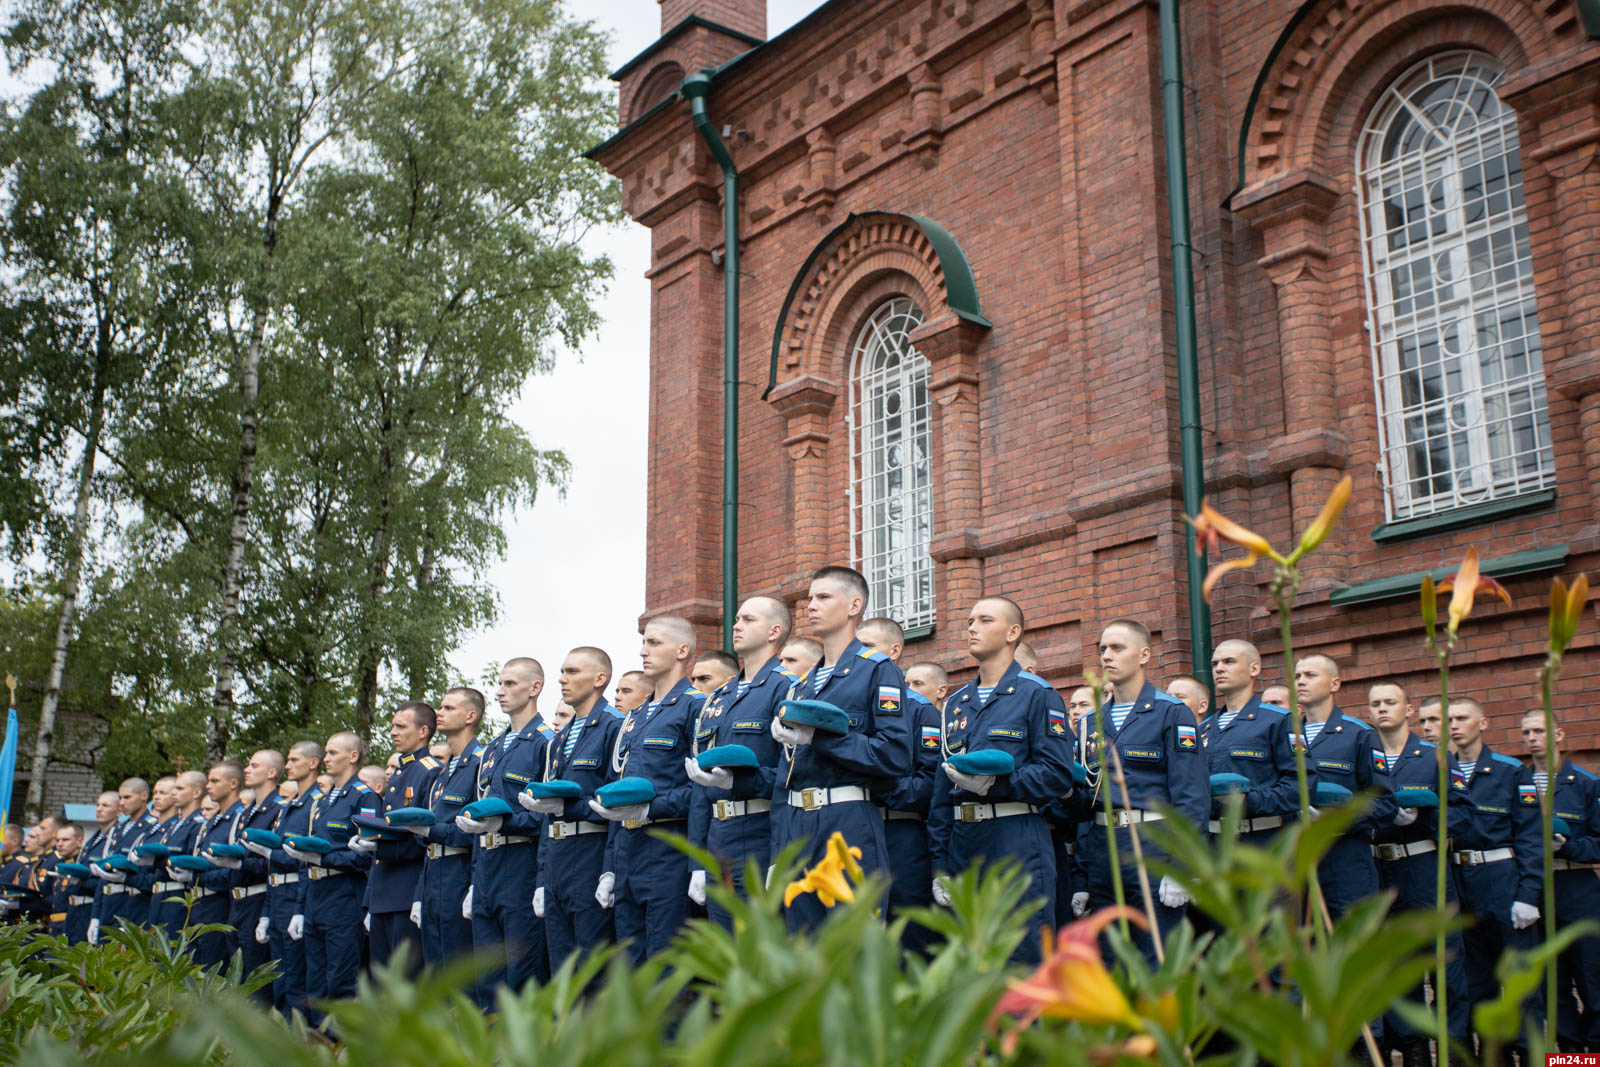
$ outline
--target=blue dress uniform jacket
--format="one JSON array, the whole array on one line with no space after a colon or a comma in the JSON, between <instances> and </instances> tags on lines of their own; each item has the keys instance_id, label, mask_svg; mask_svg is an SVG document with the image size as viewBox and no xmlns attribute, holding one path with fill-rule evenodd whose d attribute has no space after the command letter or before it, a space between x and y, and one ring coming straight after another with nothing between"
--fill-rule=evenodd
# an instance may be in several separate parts
<instances>
[{"instance_id":1,"label":"blue dress uniform jacket","mask_svg":"<svg viewBox=\"0 0 1600 1067\"><path fill-rule=\"evenodd\" d=\"M70 944L82 943L86 939L88 926L92 917L96 891L100 884L100 880L91 876L76 879L68 900L68 915L65 931ZM97 828L88 838L77 860L86 866L103 860L111 838L110 830Z\"/></svg>"},{"instance_id":2,"label":"blue dress uniform jacket","mask_svg":"<svg viewBox=\"0 0 1600 1067\"><path fill-rule=\"evenodd\" d=\"M165 864L157 864L142 876L149 879L146 890L148 894L148 922L151 927L159 926L171 937L176 937L188 919L189 909L183 898L191 886L172 878ZM158 840L165 844L175 853L192 854L195 840L206 823L206 817L196 811L186 816L179 813L150 836L150 840Z\"/></svg>"},{"instance_id":3,"label":"blue dress uniform jacket","mask_svg":"<svg viewBox=\"0 0 1600 1067\"><path fill-rule=\"evenodd\" d=\"M339 846L322 857L322 865L306 865L302 875L309 879L303 902L304 929L303 944L306 962L306 993L308 1001L343 998L353 995L362 960L362 908L367 873L373 856ZM311 801L310 833L340 846L357 832L350 818L355 813L378 816L381 803L377 795L353 776L343 785L331 789ZM313 1023L321 1023L321 1014L314 1007L308 1010Z\"/></svg>"},{"instance_id":4,"label":"blue dress uniform jacket","mask_svg":"<svg viewBox=\"0 0 1600 1067\"><path fill-rule=\"evenodd\" d=\"M175 936L182 923L183 908L179 905L171 917L177 921L164 922L163 903L169 891L156 892L155 885L169 881L169 876L164 864L156 863L149 866L141 866L138 872L129 874L124 884L124 892L132 898L127 905L130 915L137 916L140 923L152 927L162 925L169 936ZM180 842L173 840L174 831L188 820L174 809L166 818L159 817L143 843L163 843L176 851L187 852L192 842L192 833Z\"/></svg>"},{"instance_id":5,"label":"blue dress uniform jacket","mask_svg":"<svg viewBox=\"0 0 1600 1067\"><path fill-rule=\"evenodd\" d=\"M63 860L59 853L52 851L46 858L46 864L41 864L38 874L39 888L42 894L42 921L46 924L48 932L54 935L65 935L69 900L76 879L60 872L56 867Z\"/></svg>"},{"instance_id":6,"label":"blue dress uniform jacket","mask_svg":"<svg viewBox=\"0 0 1600 1067\"><path fill-rule=\"evenodd\" d=\"M1072 745L1068 734L1065 709L1048 682L1011 662L986 701L980 702L978 679L972 680L948 701L943 716L944 747L953 754L998 750L1014 757L1014 772L996 777L993 786L981 796L956 787L942 771L935 775L928 823L934 867L943 873L958 874L974 864L1014 857L1030 878L1029 895L1042 902L1030 920L1029 931L1012 955L1015 962L1035 963L1040 959L1041 932L1054 910L1056 867L1049 827L1040 811L1072 789Z\"/></svg>"},{"instance_id":7,"label":"blue dress uniform jacket","mask_svg":"<svg viewBox=\"0 0 1600 1067\"><path fill-rule=\"evenodd\" d=\"M1437 844L1438 808L1418 808L1418 819L1406 826L1396 826L1392 821L1374 828L1373 849L1381 889L1395 892L1394 910L1434 911L1437 888ZM1386 756L1393 789L1421 788L1438 793L1438 749L1430 743L1408 734L1404 745L1396 755ZM1447 934L1447 989L1463 991L1468 987L1459 931ZM1468 1006L1464 996L1456 995L1447 1000L1449 1034L1464 1039L1468 1036ZM1397 1013L1385 1014L1383 1021L1385 1032L1405 1037L1417 1032ZM1451 803L1448 813L1452 831L1463 828L1470 817L1466 803ZM1457 895L1453 876L1446 879L1446 900L1455 902ZM1407 996L1418 1005L1425 1001L1421 982Z\"/></svg>"},{"instance_id":8,"label":"blue dress uniform jacket","mask_svg":"<svg viewBox=\"0 0 1600 1067\"><path fill-rule=\"evenodd\" d=\"M770 724L779 704L800 679L772 657L756 671L742 696L739 692L741 676L736 675L704 702L695 731L695 754L717 746L741 745L753 751L760 766L754 769L732 769L734 781L730 790L694 786L689 827L689 840L716 855L724 875L741 894L745 888L745 866L752 859L762 873L771 864L771 800L780 748L771 735ZM730 930L732 917L713 900L707 900L707 915Z\"/></svg>"},{"instance_id":9,"label":"blue dress uniform jacket","mask_svg":"<svg viewBox=\"0 0 1600 1067\"><path fill-rule=\"evenodd\" d=\"M941 744L942 727L940 710L909 685L903 690L913 714L913 764L911 773L881 798L885 817L884 833L891 879L888 900L890 920L904 909L930 906L934 866L928 826L929 812L935 789L935 779L944 777L939 768L943 755ZM904 937L904 946L923 952L932 944L932 934L919 924L907 924Z\"/></svg>"},{"instance_id":10,"label":"blue dress uniform jacket","mask_svg":"<svg viewBox=\"0 0 1600 1067\"><path fill-rule=\"evenodd\" d=\"M539 886L545 889L545 923L551 970L555 970L574 951L586 951L612 942L614 933L613 911L601 908L594 895L606 858L609 822L593 812L590 803L596 790L607 781L612 750L623 721L602 697L584 718L570 720L548 745L544 780L570 780L580 785L582 796L566 801L561 815L544 819L546 837L539 845Z\"/></svg>"},{"instance_id":11,"label":"blue dress uniform jacket","mask_svg":"<svg viewBox=\"0 0 1600 1067\"><path fill-rule=\"evenodd\" d=\"M103 882L98 889L93 907L93 917L104 927L112 927L120 918L135 926L147 920L148 906L145 896L129 891L127 883ZM135 816L131 816L120 822L111 832L105 855L127 854L153 831L158 821L147 811Z\"/></svg>"},{"instance_id":12,"label":"blue dress uniform jacket","mask_svg":"<svg viewBox=\"0 0 1600 1067\"><path fill-rule=\"evenodd\" d=\"M489 968L480 981L481 1006L492 1004L492 989L502 984L518 990L530 980L542 984L550 979L544 921L535 916L530 903L538 881L538 849L544 819L521 808L517 796L542 774L547 746L556 733L548 723L537 717L520 731L508 729L482 751L479 762L476 799L497 798L505 800L513 809L495 833L475 836L472 859L472 937L475 953Z\"/></svg>"},{"instance_id":13,"label":"blue dress uniform jacket","mask_svg":"<svg viewBox=\"0 0 1600 1067\"><path fill-rule=\"evenodd\" d=\"M1470 778L1460 766L1452 769L1452 804L1466 802L1470 819L1453 837L1451 861L1455 866L1462 909L1478 920L1462 932L1470 1002L1473 1006L1500 993L1494 969L1504 948L1530 949L1538 943L1540 923L1519 932L1512 927L1509 911L1514 901L1541 907L1543 886L1540 800L1530 767L1483 745ZM1541 986L1525 1003L1526 1015L1542 1024L1544 1006Z\"/></svg>"},{"instance_id":14,"label":"blue dress uniform jacket","mask_svg":"<svg viewBox=\"0 0 1600 1067\"><path fill-rule=\"evenodd\" d=\"M1239 833L1243 840L1260 842L1259 834L1270 834L1299 813L1298 776L1289 737L1291 720L1289 711L1252 695L1225 729L1220 720L1227 708L1220 706L1200 723L1201 741L1207 757L1208 774L1233 773L1248 778ZM1211 832L1218 833L1226 797L1213 798Z\"/></svg>"},{"instance_id":15,"label":"blue dress uniform jacket","mask_svg":"<svg viewBox=\"0 0 1600 1067\"><path fill-rule=\"evenodd\" d=\"M471 920L462 915L462 904L470 885L473 837L459 829L454 822L461 809L476 798L479 756L482 746L473 738L459 754L450 758L444 770L435 778L427 803L436 820L426 833L426 859L416 895L421 904L421 924L423 960L435 965L473 947Z\"/></svg>"},{"instance_id":16,"label":"blue dress uniform jacket","mask_svg":"<svg viewBox=\"0 0 1600 1067\"><path fill-rule=\"evenodd\" d=\"M1378 891L1378 876L1371 845L1375 831L1391 825L1398 809L1393 800L1388 765L1381 741L1369 723L1347 716L1335 705L1317 736L1306 749L1308 785L1314 792L1316 784L1326 782L1348 789L1353 794L1368 790L1376 791L1376 796L1348 833L1332 845L1318 866L1319 879L1324 899L1333 917L1338 919L1355 901Z\"/></svg>"},{"instance_id":17,"label":"blue dress uniform jacket","mask_svg":"<svg viewBox=\"0 0 1600 1067\"><path fill-rule=\"evenodd\" d=\"M270 959L269 945L257 942L255 934L260 918L265 914L268 860L250 852L241 862L241 867L230 872L229 886L230 902L227 923L235 929L235 938L243 960L243 973L248 974ZM244 829L270 829L276 820L277 813L288 802L273 792L262 800L246 809L235 829L234 843L242 845Z\"/></svg>"},{"instance_id":18,"label":"blue dress uniform jacket","mask_svg":"<svg viewBox=\"0 0 1600 1067\"><path fill-rule=\"evenodd\" d=\"M214 867L196 875L193 884L199 898L190 911L190 923L227 924L231 902L232 869ZM237 829L245 813L244 805L236 800L229 808L211 817L199 831L192 852L202 857L212 844L237 843ZM203 934L193 945L194 960L202 965L219 965L231 957L237 945L237 931L218 932ZM253 936L253 929L246 934Z\"/></svg>"},{"instance_id":19,"label":"blue dress uniform jacket","mask_svg":"<svg viewBox=\"0 0 1600 1067\"><path fill-rule=\"evenodd\" d=\"M1600 878L1595 875L1600 863L1600 781L1587 769L1565 760L1556 775L1555 816L1564 820L1571 831L1562 847L1556 851L1554 876L1557 924L1560 928L1585 919L1600 920ZM1600 937L1591 934L1574 942L1558 959L1557 1029L1563 1048L1600 1051Z\"/></svg>"},{"instance_id":20,"label":"blue dress uniform jacket","mask_svg":"<svg viewBox=\"0 0 1600 1067\"><path fill-rule=\"evenodd\" d=\"M420 929L409 921L410 908L417 895L425 857L425 844L417 837L409 833L399 840L380 839L369 871L366 902L370 917L370 959L375 966L386 963L401 944L409 944L412 969L420 966L422 954ZM426 806L435 781L444 764L422 748L402 755L394 772L385 787L379 813L410 806Z\"/></svg>"},{"instance_id":21,"label":"blue dress uniform jacket","mask_svg":"<svg viewBox=\"0 0 1600 1067\"><path fill-rule=\"evenodd\" d=\"M288 926L293 917L304 913L305 892L310 880L300 863L281 849L272 850L268 859L268 885L269 949L279 973L273 984L274 1006L287 1018L292 1010L306 1011L306 974L304 941L288 937ZM323 796L322 790L313 783L309 793L298 795L276 810L271 830L281 836L308 834L313 803Z\"/></svg>"},{"instance_id":22,"label":"blue dress uniform jacket","mask_svg":"<svg viewBox=\"0 0 1600 1067\"><path fill-rule=\"evenodd\" d=\"M800 861L807 867L823 858L831 834L839 831L850 845L862 849L860 864L866 872L888 872L888 859L883 817L872 798L890 794L913 769L913 745L903 675L894 661L852 639L833 665L825 681L820 676L821 663L795 688L794 697L827 701L847 713L850 731L838 737L816 732L810 744L785 748L780 757L774 786L773 847L775 854L797 839L809 841ZM812 893L799 896L785 914L791 928L818 926L826 911Z\"/></svg>"},{"instance_id":23,"label":"blue dress uniform jacket","mask_svg":"<svg viewBox=\"0 0 1600 1067\"><path fill-rule=\"evenodd\" d=\"M662 830L688 836L688 821L694 788L684 768L684 759L692 753L695 725L707 698L682 678L668 691L629 713L617 735L610 768L612 782L624 777L648 777L656 791L643 821L611 824L605 867L615 875L615 924L617 940L628 942L628 951L636 964L666 948L688 917L689 860L686 855L651 832Z\"/></svg>"}]
</instances>

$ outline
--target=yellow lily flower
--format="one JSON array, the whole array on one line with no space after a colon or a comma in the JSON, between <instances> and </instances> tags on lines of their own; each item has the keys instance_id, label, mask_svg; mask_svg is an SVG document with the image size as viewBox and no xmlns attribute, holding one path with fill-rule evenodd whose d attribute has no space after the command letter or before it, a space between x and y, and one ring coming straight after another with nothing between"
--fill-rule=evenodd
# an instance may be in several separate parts
<instances>
[{"instance_id":1,"label":"yellow lily flower","mask_svg":"<svg viewBox=\"0 0 1600 1067\"><path fill-rule=\"evenodd\" d=\"M1476 594L1481 590L1497 596L1509 605L1513 601L1508 591L1492 578L1480 574L1478 554L1473 546L1467 552L1456 574L1438 585L1437 593L1450 591L1452 595L1448 610L1449 620L1446 628L1452 636L1456 633L1462 620L1469 615L1473 607Z\"/></svg>"},{"instance_id":2,"label":"yellow lily flower","mask_svg":"<svg viewBox=\"0 0 1600 1067\"><path fill-rule=\"evenodd\" d=\"M1300 543L1288 559L1291 565L1320 545L1342 513L1349 500L1353 485L1352 480L1347 474L1335 487L1318 516L1303 534Z\"/></svg>"},{"instance_id":3,"label":"yellow lily flower","mask_svg":"<svg viewBox=\"0 0 1600 1067\"><path fill-rule=\"evenodd\" d=\"M1230 570L1251 568L1264 556L1280 565L1292 566L1322 543L1326 538L1346 507L1352 491L1352 479L1346 475L1334 488L1318 516L1305 531L1293 553L1286 558L1273 549L1263 536L1228 519L1206 502L1202 503L1200 515L1188 520L1194 528L1198 549L1208 553L1220 552L1223 541L1245 548L1248 555L1240 559L1218 563L1211 568L1202 586L1202 594L1208 602L1214 586Z\"/></svg>"},{"instance_id":4,"label":"yellow lily flower","mask_svg":"<svg viewBox=\"0 0 1600 1067\"><path fill-rule=\"evenodd\" d=\"M1042 1018L1075 1020L1094 1025L1115 1025L1138 1031L1145 1029L1145 1023L1136 1013L1102 961L1097 938L1108 925L1124 918L1144 928L1148 925L1143 914L1129 907L1102 909L1063 928L1054 946L1048 928L1044 933L1044 959L1034 973L1024 979L1012 981L991 1014L989 1025L993 1028L1001 1016L1017 1015L1020 1029Z\"/></svg>"},{"instance_id":5,"label":"yellow lily flower","mask_svg":"<svg viewBox=\"0 0 1600 1067\"><path fill-rule=\"evenodd\" d=\"M862 854L861 848L849 846L841 833L835 831L829 838L823 858L805 872L802 878L789 884L785 889L784 905L789 907L798 896L813 891L825 907L832 908L838 903L853 901L854 895L851 880L858 882L864 877L863 870L858 861Z\"/></svg>"}]
</instances>

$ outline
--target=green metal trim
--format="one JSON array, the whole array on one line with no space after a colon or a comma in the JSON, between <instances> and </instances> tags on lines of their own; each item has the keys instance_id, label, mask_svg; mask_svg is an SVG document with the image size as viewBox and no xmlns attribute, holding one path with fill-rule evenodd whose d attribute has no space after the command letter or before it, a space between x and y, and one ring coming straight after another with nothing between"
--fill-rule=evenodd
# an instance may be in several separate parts
<instances>
[{"instance_id":1,"label":"green metal trim","mask_svg":"<svg viewBox=\"0 0 1600 1067\"><path fill-rule=\"evenodd\" d=\"M1369 536L1378 543L1396 542L1486 523L1510 516L1538 510L1554 505L1557 491L1552 488L1452 510L1422 517L1392 521L1376 527Z\"/></svg>"},{"instance_id":2,"label":"green metal trim","mask_svg":"<svg viewBox=\"0 0 1600 1067\"><path fill-rule=\"evenodd\" d=\"M927 623L904 631L904 643L908 644L931 637L937 631L934 623Z\"/></svg>"},{"instance_id":3,"label":"green metal trim","mask_svg":"<svg viewBox=\"0 0 1600 1067\"><path fill-rule=\"evenodd\" d=\"M1230 209L1233 198L1243 189L1246 183L1247 144L1257 105L1264 89L1267 77L1279 56L1286 47L1295 32L1320 0L1305 0L1290 18L1274 43L1257 75L1243 113L1237 147L1238 169L1236 186L1224 197L1223 208Z\"/></svg>"},{"instance_id":4,"label":"green metal trim","mask_svg":"<svg viewBox=\"0 0 1600 1067\"><path fill-rule=\"evenodd\" d=\"M883 211L867 211L850 214L815 245L796 274L786 295L774 327L768 382L761 399L766 400L776 385L782 337L788 315L812 267L834 240L858 219L871 215L897 216L908 219L927 237L940 261L945 280L945 301L958 317L986 328L993 326L982 314L974 275L970 263L954 237L940 225L928 218Z\"/></svg>"},{"instance_id":5,"label":"green metal trim","mask_svg":"<svg viewBox=\"0 0 1600 1067\"><path fill-rule=\"evenodd\" d=\"M619 80L659 51L666 43L692 27L699 27L721 33L754 47L766 43L761 39L698 15L690 14L660 35L654 42L614 71L609 76L612 81Z\"/></svg>"},{"instance_id":6,"label":"green metal trim","mask_svg":"<svg viewBox=\"0 0 1600 1067\"><path fill-rule=\"evenodd\" d=\"M1371 580L1335 590L1330 596L1330 603L1336 606L1349 606L1418 595L1424 577L1431 574L1436 582L1453 575L1457 567L1445 567ZM1501 579L1555 570L1562 566L1570 554L1570 545L1562 545L1528 550L1482 562L1480 570L1482 574Z\"/></svg>"},{"instance_id":7,"label":"green metal trim","mask_svg":"<svg viewBox=\"0 0 1600 1067\"><path fill-rule=\"evenodd\" d=\"M1600 39L1600 0L1574 0L1582 24L1587 34L1590 39Z\"/></svg>"}]
</instances>

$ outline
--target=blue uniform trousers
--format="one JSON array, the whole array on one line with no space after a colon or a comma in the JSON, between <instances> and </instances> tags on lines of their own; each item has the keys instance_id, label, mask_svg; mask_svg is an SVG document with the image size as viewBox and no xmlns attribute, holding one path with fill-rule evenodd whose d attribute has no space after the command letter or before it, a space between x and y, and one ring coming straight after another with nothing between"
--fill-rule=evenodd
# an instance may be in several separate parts
<instances>
[{"instance_id":1,"label":"blue uniform trousers","mask_svg":"<svg viewBox=\"0 0 1600 1067\"><path fill-rule=\"evenodd\" d=\"M919 815L905 818L903 813L891 813L885 816L884 831L889 867L892 877L888 895L888 917L891 921L904 909L930 906L932 902L932 887L933 871L930 845L925 820ZM902 942L904 948L927 954L936 939L932 932L919 924L911 923L906 926Z\"/></svg>"},{"instance_id":2,"label":"blue uniform trousers","mask_svg":"<svg viewBox=\"0 0 1600 1067\"><path fill-rule=\"evenodd\" d=\"M759 877L763 877L771 862L771 817L769 812L755 812L722 820L711 819L707 832L707 847L719 860L723 878L728 880L740 896L746 896L746 867L751 860L755 861ZM706 908L708 918L730 931L733 925L731 914L708 897Z\"/></svg>"},{"instance_id":3,"label":"blue uniform trousers","mask_svg":"<svg viewBox=\"0 0 1600 1067\"><path fill-rule=\"evenodd\" d=\"M806 837L808 843L799 856L802 867L809 868L825 856L829 837L836 831L841 833L848 845L861 849L860 864L865 874L889 874L888 848L885 838L883 816L871 802L851 801L826 805L809 812L787 804L773 808L774 842L787 842ZM791 931L818 927L826 916L827 910L812 892L798 896L786 911L786 922Z\"/></svg>"},{"instance_id":4,"label":"blue uniform trousers","mask_svg":"<svg viewBox=\"0 0 1600 1067\"><path fill-rule=\"evenodd\" d=\"M1090 822L1086 825L1079 843L1087 885L1079 888L1089 893L1089 913L1115 904L1115 891L1105 826ZM1132 847L1131 828L1119 828L1115 831L1125 901L1129 906L1142 911L1144 905ZM1156 935L1165 943L1167 935L1185 916L1186 908L1170 908L1160 902L1158 894L1159 877L1151 871L1149 878L1152 903L1157 925ZM1129 928L1133 943L1154 967L1155 961L1154 944L1149 933L1137 928ZM1140 841L1145 861L1158 857L1165 858L1165 854L1153 847L1147 834ZM1102 951L1109 963L1114 959L1107 944Z\"/></svg>"},{"instance_id":5,"label":"blue uniform trousers","mask_svg":"<svg viewBox=\"0 0 1600 1067\"><path fill-rule=\"evenodd\" d=\"M231 957L236 946L236 934L231 930L207 932L196 939L192 946L192 956L200 966L221 966ZM195 902L190 912L188 921L190 925L215 924L227 925L228 919L229 893L225 890L214 890Z\"/></svg>"},{"instance_id":6,"label":"blue uniform trousers","mask_svg":"<svg viewBox=\"0 0 1600 1067\"><path fill-rule=\"evenodd\" d=\"M950 839L950 863L957 873L977 862L986 868L990 862L1011 859L1018 861L1030 881L1023 903L1037 902L1041 905L1031 916L1024 936L1011 955L1011 962L1033 966L1042 960L1042 936L1045 925L1051 921L1056 900L1056 874L1055 851L1048 824L1041 815L1020 814L979 822L953 824Z\"/></svg>"},{"instance_id":7,"label":"blue uniform trousers","mask_svg":"<svg viewBox=\"0 0 1600 1067\"><path fill-rule=\"evenodd\" d=\"M1071 908L1071 897L1083 887L1077 886L1074 876L1078 827L1053 823L1051 827L1052 848L1056 863L1056 892L1051 917L1057 928L1067 925L1074 920Z\"/></svg>"},{"instance_id":8,"label":"blue uniform trousers","mask_svg":"<svg viewBox=\"0 0 1600 1067\"><path fill-rule=\"evenodd\" d=\"M272 987L273 1006L287 1018L294 1010L305 1011L306 984L304 942L291 939L287 932L289 923L294 915L300 913L302 885L298 882L269 887L267 898L267 912L269 919L269 952L278 972Z\"/></svg>"},{"instance_id":9,"label":"blue uniform trousers","mask_svg":"<svg viewBox=\"0 0 1600 1067\"><path fill-rule=\"evenodd\" d=\"M1575 942L1558 959L1558 1037L1564 1048L1570 1050L1600 1051L1600 937L1590 935ZM1586 919L1600 920L1600 878L1593 869L1555 871L1556 908L1558 928ZM1536 929L1542 930L1542 920Z\"/></svg>"},{"instance_id":10,"label":"blue uniform trousers","mask_svg":"<svg viewBox=\"0 0 1600 1067\"><path fill-rule=\"evenodd\" d=\"M422 936L419 927L411 921L409 912L395 912L371 913L370 918L369 954L373 966L378 966L391 960L402 945L406 946L406 974L415 974L422 964Z\"/></svg>"},{"instance_id":11,"label":"blue uniform trousers","mask_svg":"<svg viewBox=\"0 0 1600 1067\"><path fill-rule=\"evenodd\" d=\"M462 916L462 903L470 884L471 871L470 854L461 854L428 860L418 892L422 903L421 916L422 951L424 961L431 966L445 963L463 952L470 953L473 943L471 920Z\"/></svg>"},{"instance_id":12,"label":"blue uniform trousers","mask_svg":"<svg viewBox=\"0 0 1600 1067\"><path fill-rule=\"evenodd\" d=\"M545 888L546 913L544 919L550 967L553 973L575 952L585 953L614 942L615 934L613 911L600 907L594 896L604 859L606 834L583 834L562 841L547 840L541 843L541 883Z\"/></svg>"},{"instance_id":13,"label":"blue uniform trousers","mask_svg":"<svg viewBox=\"0 0 1600 1067\"><path fill-rule=\"evenodd\" d=\"M324 878L307 888L303 941L306 975L306 996L309 1001L347 998L354 995L361 966L363 933L362 919L365 879L347 873ZM323 1013L312 1005L306 1014L315 1023L320 1023Z\"/></svg>"},{"instance_id":14,"label":"blue uniform trousers","mask_svg":"<svg viewBox=\"0 0 1600 1067\"><path fill-rule=\"evenodd\" d=\"M1332 845L1318 865L1318 878L1324 900L1335 922L1356 902L1379 891L1378 873L1369 842L1364 835L1343 837Z\"/></svg>"},{"instance_id":15,"label":"blue uniform trousers","mask_svg":"<svg viewBox=\"0 0 1600 1067\"><path fill-rule=\"evenodd\" d=\"M68 906L64 928L64 932L70 944L78 944L86 941L88 927L91 920L91 904Z\"/></svg>"},{"instance_id":16,"label":"blue uniform trousers","mask_svg":"<svg viewBox=\"0 0 1600 1067\"><path fill-rule=\"evenodd\" d=\"M1494 970L1504 950L1512 948L1527 950L1536 947L1540 936L1540 923L1518 932L1511 924L1510 911L1518 886L1518 869L1515 860L1505 860L1470 866L1456 866L1462 910L1476 919L1462 934L1469 1001L1472 1006L1499 996L1500 986ZM1524 1002L1524 1016L1530 1026L1543 1026L1543 982Z\"/></svg>"},{"instance_id":17,"label":"blue uniform trousers","mask_svg":"<svg viewBox=\"0 0 1600 1067\"><path fill-rule=\"evenodd\" d=\"M615 893L615 928L617 941L627 943L630 957L637 964L665 949L687 920L690 902L687 896L689 865L687 856L665 841L649 836L649 826L631 830L619 827L613 832L623 835L616 844L617 866L626 868L626 874L619 873ZM663 825L682 834L686 828L681 821Z\"/></svg>"},{"instance_id":18,"label":"blue uniform trousers","mask_svg":"<svg viewBox=\"0 0 1600 1067\"><path fill-rule=\"evenodd\" d=\"M494 988L503 984L517 991L530 981L541 985L549 980L550 970L545 921L535 916L531 909L531 888L527 893L486 902L481 907L475 899L472 921L474 951L491 967L481 980L485 1006L492 1002Z\"/></svg>"},{"instance_id":19,"label":"blue uniform trousers","mask_svg":"<svg viewBox=\"0 0 1600 1067\"><path fill-rule=\"evenodd\" d=\"M1381 860L1376 864L1382 889L1395 891L1396 897L1391 911L1432 911L1435 907L1437 869L1435 852L1392 860ZM1451 1037L1465 1040L1469 1033L1468 981L1460 932L1452 932L1446 937L1447 959L1445 977L1447 992L1447 1024ZM1393 1037L1408 1037L1417 1033L1397 1013L1389 1012L1383 1018L1384 1032ZM1458 900L1453 872L1446 872L1446 899L1452 903ZM1420 1005L1424 1001L1423 988L1419 985L1407 997Z\"/></svg>"},{"instance_id":20,"label":"blue uniform trousers","mask_svg":"<svg viewBox=\"0 0 1600 1067\"><path fill-rule=\"evenodd\" d=\"M227 922L235 929L234 939L242 958L243 974L247 975L269 960L269 945L257 942L255 935L257 924L264 913L266 895L264 891L240 900L231 900Z\"/></svg>"}]
</instances>

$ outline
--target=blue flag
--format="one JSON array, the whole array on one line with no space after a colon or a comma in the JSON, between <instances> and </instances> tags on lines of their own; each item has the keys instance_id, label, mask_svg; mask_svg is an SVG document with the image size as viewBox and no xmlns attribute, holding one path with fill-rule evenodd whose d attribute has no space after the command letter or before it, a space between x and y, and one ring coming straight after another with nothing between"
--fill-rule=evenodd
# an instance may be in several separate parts
<instances>
[{"instance_id":1,"label":"blue flag","mask_svg":"<svg viewBox=\"0 0 1600 1067\"><path fill-rule=\"evenodd\" d=\"M7 823L13 787L17 753L19 728L16 708L10 707L7 714L7 725L3 748L0 752L0 828Z\"/></svg>"}]
</instances>

